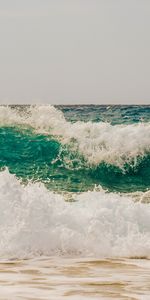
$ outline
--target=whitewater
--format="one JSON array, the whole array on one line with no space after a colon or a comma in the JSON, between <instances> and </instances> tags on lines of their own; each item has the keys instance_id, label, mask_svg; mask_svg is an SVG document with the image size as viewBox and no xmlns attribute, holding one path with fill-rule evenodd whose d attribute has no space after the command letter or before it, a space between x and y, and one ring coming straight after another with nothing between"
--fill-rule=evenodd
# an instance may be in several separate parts
<instances>
[{"instance_id":1,"label":"whitewater","mask_svg":"<svg viewBox=\"0 0 150 300\"><path fill-rule=\"evenodd\" d=\"M47 190L43 184L35 183L31 183L24 187L15 176L10 174L8 169L0 173L0 253L1 257L9 257L28 258L42 255L47 256L55 255L85 257L109 258L128 257L133 258L137 257L141 258L150 257L150 204L144 199L149 199L150 193L141 193L137 196L135 201L135 195L121 195L113 193L108 193L103 190L99 191L95 191L72 195L72 201L66 201L65 195L61 195Z\"/></svg>"},{"instance_id":2,"label":"whitewater","mask_svg":"<svg viewBox=\"0 0 150 300\"><path fill-rule=\"evenodd\" d=\"M66 299L70 300L95 299L145 300L149 299L150 263L150 106L107 106L103 105L75 106L28 105L24 106L15 105L8 106L2 105L0 109L0 300L29 300Z\"/></svg>"}]
</instances>

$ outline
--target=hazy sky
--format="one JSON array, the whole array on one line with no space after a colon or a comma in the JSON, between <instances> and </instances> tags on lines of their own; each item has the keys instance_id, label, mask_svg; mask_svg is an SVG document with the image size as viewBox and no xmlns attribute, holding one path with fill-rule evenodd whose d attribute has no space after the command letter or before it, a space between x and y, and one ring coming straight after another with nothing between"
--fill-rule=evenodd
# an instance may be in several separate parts
<instances>
[{"instance_id":1,"label":"hazy sky","mask_svg":"<svg viewBox=\"0 0 150 300\"><path fill-rule=\"evenodd\" d=\"M39 102L56 104L67 103L73 104L82 103L141 103L150 104L150 0L12 0L0 0L0 101L4 103L28 103Z\"/></svg>"}]
</instances>

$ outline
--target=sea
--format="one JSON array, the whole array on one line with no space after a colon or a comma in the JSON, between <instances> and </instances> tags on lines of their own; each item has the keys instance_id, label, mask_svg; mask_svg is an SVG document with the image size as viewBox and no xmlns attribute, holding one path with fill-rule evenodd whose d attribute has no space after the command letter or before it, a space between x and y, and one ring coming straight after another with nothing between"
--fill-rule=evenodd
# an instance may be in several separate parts
<instances>
[{"instance_id":1,"label":"sea","mask_svg":"<svg viewBox=\"0 0 150 300\"><path fill-rule=\"evenodd\" d=\"M0 105L0 300L47 300L117 299L150 299L150 105L56 105Z\"/></svg>"}]
</instances>

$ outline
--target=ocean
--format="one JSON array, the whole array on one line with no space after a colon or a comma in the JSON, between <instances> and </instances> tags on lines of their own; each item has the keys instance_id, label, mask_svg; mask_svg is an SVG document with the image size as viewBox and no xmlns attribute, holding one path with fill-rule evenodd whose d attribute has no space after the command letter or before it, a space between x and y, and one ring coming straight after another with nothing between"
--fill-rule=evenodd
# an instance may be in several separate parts
<instances>
[{"instance_id":1,"label":"ocean","mask_svg":"<svg viewBox=\"0 0 150 300\"><path fill-rule=\"evenodd\" d=\"M150 260L150 106L90 105L65 105L61 106L41 105L12 105L0 107L0 299L4 300L29 299L88 299L149 299Z\"/></svg>"}]
</instances>

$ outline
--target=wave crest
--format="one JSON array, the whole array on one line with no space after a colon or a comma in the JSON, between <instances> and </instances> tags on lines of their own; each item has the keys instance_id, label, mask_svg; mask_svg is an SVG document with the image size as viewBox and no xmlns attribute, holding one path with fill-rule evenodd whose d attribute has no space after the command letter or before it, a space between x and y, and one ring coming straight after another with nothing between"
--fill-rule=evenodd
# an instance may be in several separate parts
<instances>
[{"instance_id":1,"label":"wave crest","mask_svg":"<svg viewBox=\"0 0 150 300\"><path fill-rule=\"evenodd\" d=\"M49 105L45 106L30 106L23 110L20 109L1 106L0 109L0 120L1 126L19 125L30 126L37 132L43 133L47 135L53 135L63 143L66 144L70 144L73 150L77 151L84 156L84 157L91 165L97 165L103 162L123 168L125 163L135 166L139 157L143 157L149 153L150 153L150 122L126 125L112 125L108 123L101 122L97 123L87 122L79 122L71 123L65 120L65 118L62 112L54 107Z\"/></svg>"}]
</instances>

